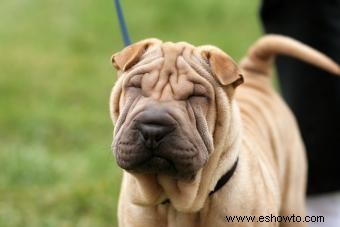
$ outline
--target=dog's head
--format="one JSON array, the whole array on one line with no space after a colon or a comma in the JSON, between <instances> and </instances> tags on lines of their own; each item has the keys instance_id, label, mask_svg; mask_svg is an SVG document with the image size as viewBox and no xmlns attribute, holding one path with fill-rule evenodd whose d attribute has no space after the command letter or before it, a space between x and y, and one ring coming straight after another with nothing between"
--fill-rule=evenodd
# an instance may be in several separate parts
<instances>
[{"instance_id":1,"label":"dog's head","mask_svg":"<svg viewBox=\"0 0 340 227\"><path fill-rule=\"evenodd\" d=\"M200 169L204 166L214 149L214 134L215 128L218 123L218 105L216 101L216 88L223 89L227 95L228 100L232 98L233 91L243 80L234 61L226 54L217 48L210 46L195 47L187 43L164 43L156 39L147 39L132 45L113 55L112 60L114 66L118 71L118 80L113 90L110 103L112 117L115 123L115 137L113 143L113 148L118 165L124 169L132 172L161 174L170 176L180 180L192 180Z\"/></svg>"}]
</instances>

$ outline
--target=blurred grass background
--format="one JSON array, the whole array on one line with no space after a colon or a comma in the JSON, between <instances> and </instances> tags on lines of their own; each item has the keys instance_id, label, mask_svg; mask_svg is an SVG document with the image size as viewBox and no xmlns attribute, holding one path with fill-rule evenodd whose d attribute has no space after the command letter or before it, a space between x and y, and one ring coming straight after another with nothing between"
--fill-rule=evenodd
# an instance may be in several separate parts
<instances>
[{"instance_id":1,"label":"blurred grass background","mask_svg":"<svg viewBox=\"0 0 340 227\"><path fill-rule=\"evenodd\" d=\"M115 80L114 72L109 60L112 53L122 49L122 44L112 0L69 0L0 0L0 226L36 227L55 226L61 227L72 226L116 226L116 207L119 190L121 171L117 168L110 149L113 127L109 116L108 103L111 88ZM259 5L259 1L164 0L160 1L144 0L121 0L131 37L135 41L149 37L156 37L164 40L179 41L184 40L197 45L204 44L214 44L223 49L237 60L245 53L247 48L261 33L257 15Z\"/></svg>"}]
</instances>

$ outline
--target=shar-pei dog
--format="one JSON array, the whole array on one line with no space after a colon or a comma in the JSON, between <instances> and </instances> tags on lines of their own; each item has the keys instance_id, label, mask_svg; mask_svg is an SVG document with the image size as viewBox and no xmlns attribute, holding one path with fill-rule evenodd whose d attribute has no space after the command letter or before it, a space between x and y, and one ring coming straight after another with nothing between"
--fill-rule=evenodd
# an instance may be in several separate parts
<instances>
[{"instance_id":1,"label":"shar-pei dog","mask_svg":"<svg viewBox=\"0 0 340 227\"><path fill-rule=\"evenodd\" d=\"M114 66L117 70L118 78L111 95L110 104L110 113L115 125L114 139L112 147L118 165L124 170L118 207L118 221L120 227L209 227L232 226L304 226L305 209L306 161L304 147L294 116L282 99L272 86L271 65L276 54L283 54L303 60L336 74L340 73L339 66L324 55L301 43L292 39L277 35L269 35L261 38L252 46L238 66L233 59L217 47L208 45L196 47L184 42L174 43L161 41L157 39L147 39L128 46L120 52L113 55L112 60Z\"/></svg>"}]
</instances>

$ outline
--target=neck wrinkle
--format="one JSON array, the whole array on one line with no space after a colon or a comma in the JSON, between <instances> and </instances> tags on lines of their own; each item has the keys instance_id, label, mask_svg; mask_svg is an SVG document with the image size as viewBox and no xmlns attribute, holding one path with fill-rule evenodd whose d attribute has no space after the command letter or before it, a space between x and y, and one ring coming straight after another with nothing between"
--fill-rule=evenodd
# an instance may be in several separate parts
<instances>
[{"instance_id":1,"label":"neck wrinkle","mask_svg":"<svg viewBox=\"0 0 340 227\"><path fill-rule=\"evenodd\" d=\"M215 147L215 151L219 152L218 159L215 165L215 169L214 174L211 178L210 188L209 192L213 191L219 179L233 166L239 155L240 147L241 146L242 132L241 122L239 108L237 104L232 100L231 106L230 117L228 122L224 122L229 126L223 138L221 138L222 144L220 144L220 148ZM221 127L226 127L225 125Z\"/></svg>"}]
</instances>

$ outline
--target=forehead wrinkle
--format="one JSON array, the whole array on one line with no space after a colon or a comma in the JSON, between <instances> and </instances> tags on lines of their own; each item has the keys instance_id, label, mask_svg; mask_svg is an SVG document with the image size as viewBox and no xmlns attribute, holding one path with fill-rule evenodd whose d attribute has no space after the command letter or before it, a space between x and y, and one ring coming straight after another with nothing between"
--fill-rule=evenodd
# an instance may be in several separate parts
<instances>
[{"instance_id":1,"label":"forehead wrinkle","mask_svg":"<svg viewBox=\"0 0 340 227\"><path fill-rule=\"evenodd\" d=\"M173 92L174 96L175 99L179 99L178 100L187 98L189 95L193 93L194 88L194 84L193 84L188 76L191 74L188 70L187 72L189 72L184 74L180 72L182 71L180 69L178 75L174 76L176 75L170 77L169 84Z\"/></svg>"},{"instance_id":2,"label":"forehead wrinkle","mask_svg":"<svg viewBox=\"0 0 340 227\"><path fill-rule=\"evenodd\" d=\"M193 70L197 72L197 74L204 78L206 80L212 85L215 86L219 86L219 84L215 81L214 76L213 76L208 63L203 58L197 49L196 49L190 52L185 53L183 56L186 62L190 65Z\"/></svg>"},{"instance_id":3,"label":"forehead wrinkle","mask_svg":"<svg viewBox=\"0 0 340 227\"><path fill-rule=\"evenodd\" d=\"M197 83L198 82L204 80L191 66L184 58L183 56L180 56L177 61L177 65L179 70L179 75L183 75L189 81L193 83ZM182 76L181 78L183 78Z\"/></svg>"},{"instance_id":4,"label":"forehead wrinkle","mask_svg":"<svg viewBox=\"0 0 340 227\"><path fill-rule=\"evenodd\" d=\"M181 65L185 65L188 76L189 74L189 79L193 82L201 82L205 81L211 84L211 85L215 85L216 84L214 79L212 75L207 68L209 67L209 66L199 54L196 48L191 46L188 46L191 48L186 48L183 52L182 56L181 57L182 61ZM179 60L177 64L180 64Z\"/></svg>"},{"instance_id":5,"label":"forehead wrinkle","mask_svg":"<svg viewBox=\"0 0 340 227\"><path fill-rule=\"evenodd\" d=\"M139 62L134 66L137 67L146 64L147 64L152 61L162 57L162 49L161 51L160 45L155 45L153 46L152 46L144 52L142 56L140 57Z\"/></svg>"},{"instance_id":6,"label":"forehead wrinkle","mask_svg":"<svg viewBox=\"0 0 340 227\"><path fill-rule=\"evenodd\" d=\"M146 51L141 58L140 65L139 64L134 73L146 71L152 68L153 73L158 73L157 80L153 86L149 88L153 98L158 99L165 97L169 98L172 97L176 99L177 96L182 96L189 92L195 82L200 82L216 85L216 83L210 71L208 63L204 59L196 48L190 44L183 42L176 43L166 42L152 47L152 49ZM143 67L143 63L152 67Z\"/></svg>"},{"instance_id":7,"label":"forehead wrinkle","mask_svg":"<svg viewBox=\"0 0 340 227\"><path fill-rule=\"evenodd\" d=\"M161 93L168 92L169 94L169 89L164 89L167 88L169 84L170 88L170 93L174 94L173 88L170 86L169 82L170 78L174 76L178 77L178 70L176 62L178 57L182 54L184 48L184 44L180 43L176 43L166 42L168 43L163 43L161 46L162 53L164 60L160 70L158 80L156 86L154 87L154 91L158 95L154 95L160 98L164 95Z\"/></svg>"},{"instance_id":8,"label":"forehead wrinkle","mask_svg":"<svg viewBox=\"0 0 340 227\"><path fill-rule=\"evenodd\" d=\"M146 64L141 65L138 67L133 68L132 70L128 72L124 78L129 79L130 79L131 76L143 74L152 72L153 71L158 70L159 72L160 68L160 64L161 66L164 60L165 59L159 58L156 59Z\"/></svg>"}]
</instances>

